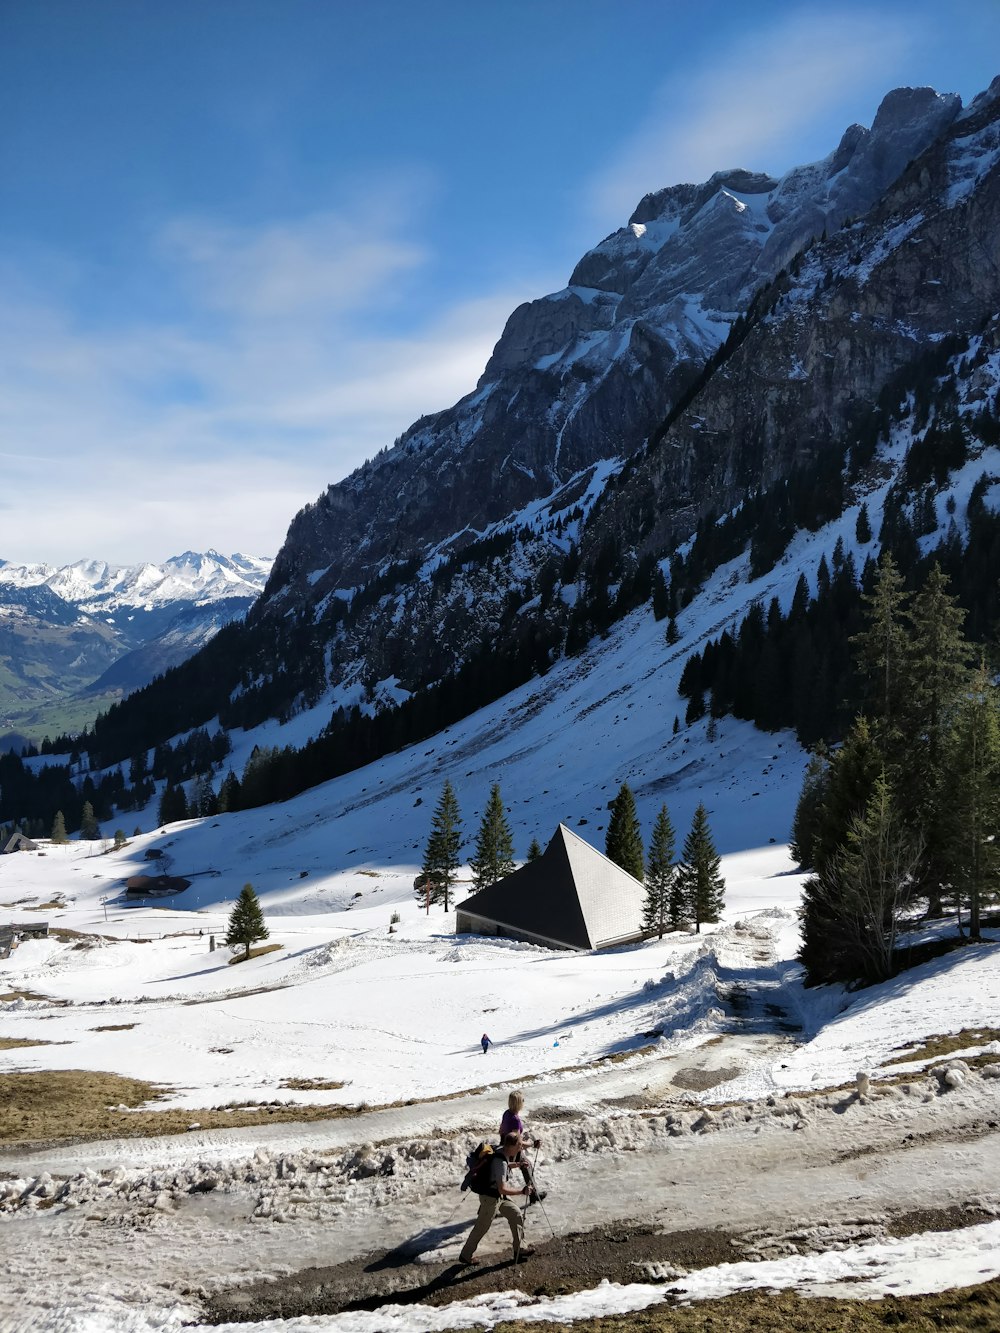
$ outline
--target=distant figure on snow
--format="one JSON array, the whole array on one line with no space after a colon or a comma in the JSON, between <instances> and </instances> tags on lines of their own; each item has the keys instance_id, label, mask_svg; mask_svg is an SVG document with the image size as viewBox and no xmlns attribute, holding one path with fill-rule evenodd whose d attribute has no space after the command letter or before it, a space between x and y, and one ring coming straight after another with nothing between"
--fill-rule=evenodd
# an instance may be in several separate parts
<instances>
[{"instance_id":1,"label":"distant figure on snow","mask_svg":"<svg viewBox=\"0 0 1000 1333\"><path fill-rule=\"evenodd\" d=\"M459 1262L464 1265L476 1264L475 1251L497 1215L502 1216L510 1225L515 1263L529 1257L535 1252L523 1246L524 1220L522 1211L511 1199L528 1193L528 1186L514 1188L510 1183L511 1170L521 1151L520 1135L513 1133L505 1136L501 1148L491 1159L491 1192L479 1194L479 1211L475 1224L460 1253Z\"/></svg>"},{"instance_id":2,"label":"distant figure on snow","mask_svg":"<svg viewBox=\"0 0 1000 1333\"><path fill-rule=\"evenodd\" d=\"M508 1109L504 1112L500 1124L499 1135L502 1144L509 1133L515 1133L519 1136L522 1146L522 1151L514 1163L522 1172L526 1185L530 1189L529 1202L537 1202L546 1197L546 1192L537 1190L534 1180L531 1166L523 1149L540 1147L541 1140L526 1133L520 1113L523 1108L525 1099L522 1091L512 1091L508 1098Z\"/></svg>"},{"instance_id":3,"label":"distant figure on snow","mask_svg":"<svg viewBox=\"0 0 1000 1333\"><path fill-rule=\"evenodd\" d=\"M484 1032L481 1038L481 1044L484 1056L492 1043L488 1035Z\"/></svg>"}]
</instances>

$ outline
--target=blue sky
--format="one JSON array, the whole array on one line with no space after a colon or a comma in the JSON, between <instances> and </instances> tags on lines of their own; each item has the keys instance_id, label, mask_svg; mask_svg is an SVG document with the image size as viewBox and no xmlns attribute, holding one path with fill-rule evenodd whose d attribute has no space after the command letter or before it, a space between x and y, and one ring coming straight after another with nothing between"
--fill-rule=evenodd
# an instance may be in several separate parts
<instances>
[{"instance_id":1,"label":"blue sky","mask_svg":"<svg viewBox=\"0 0 1000 1333\"><path fill-rule=\"evenodd\" d=\"M736 165L777 172L827 154L851 121L868 124L889 88L923 83L970 98L1000 72L999 0L882 0L876 5L580 0L367 0L10 0L0 12L0 450L6 483L0 496L0 557L13 561L158 560L187 548L275 554L295 511L395 437L421 413L446 406L473 387L513 307L564 284L577 257L626 219L644 192Z\"/></svg>"}]
</instances>

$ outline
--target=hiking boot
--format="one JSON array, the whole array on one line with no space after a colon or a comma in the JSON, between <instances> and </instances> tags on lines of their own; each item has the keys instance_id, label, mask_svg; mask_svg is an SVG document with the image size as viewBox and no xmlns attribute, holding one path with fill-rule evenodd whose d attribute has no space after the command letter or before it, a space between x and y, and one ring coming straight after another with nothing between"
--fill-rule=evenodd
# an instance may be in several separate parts
<instances>
[{"instance_id":1,"label":"hiking boot","mask_svg":"<svg viewBox=\"0 0 1000 1333\"><path fill-rule=\"evenodd\" d=\"M518 1252L515 1258L515 1262L521 1262L534 1256L535 1252L534 1248L530 1247L522 1247Z\"/></svg>"},{"instance_id":2,"label":"hiking boot","mask_svg":"<svg viewBox=\"0 0 1000 1333\"><path fill-rule=\"evenodd\" d=\"M480 1259L474 1257L469 1259L463 1259L460 1257L457 1262L462 1266L476 1266L480 1265L481 1261Z\"/></svg>"}]
</instances>

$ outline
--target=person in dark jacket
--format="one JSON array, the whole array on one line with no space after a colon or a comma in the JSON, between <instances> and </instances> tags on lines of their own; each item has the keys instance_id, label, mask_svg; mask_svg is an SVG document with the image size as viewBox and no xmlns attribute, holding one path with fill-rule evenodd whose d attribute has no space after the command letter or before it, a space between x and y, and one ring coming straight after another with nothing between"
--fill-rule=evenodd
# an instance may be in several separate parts
<instances>
[{"instance_id":1,"label":"person in dark jacket","mask_svg":"<svg viewBox=\"0 0 1000 1333\"><path fill-rule=\"evenodd\" d=\"M498 1214L506 1220L511 1230L514 1262L530 1257L535 1251L523 1246L524 1220L523 1212L513 1201L516 1197L528 1194L529 1186L513 1187L511 1183L511 1172L521 1151L521 1137L516 1133L508 1133L504 1138L500 1151L494 1154L491 1163L491 1192L479 1194L479 1211L472 1230L461 1250L459 1262L464 1265L473 1265L479 1262L474 1257L476 1249Z\"/></svg>"},{"instance_id":2,"label":"person in dark jacket","mask_svg":"<svg viewBox=\"0 0 1000 1333\"><path fill-rule=\"evenodd\" d=\"M492 1043L491 1040L485 1032L481 1038L481 1044L484 1056Z\"/></svg>"}]
</instances>

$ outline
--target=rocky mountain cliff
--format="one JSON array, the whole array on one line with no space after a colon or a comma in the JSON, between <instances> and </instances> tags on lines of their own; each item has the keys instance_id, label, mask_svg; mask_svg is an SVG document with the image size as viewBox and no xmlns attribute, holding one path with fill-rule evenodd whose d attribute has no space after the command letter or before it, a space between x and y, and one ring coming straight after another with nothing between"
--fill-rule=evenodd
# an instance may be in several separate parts
<instances>
[{"instance_id":1,"label":"rocky mountain cliff","mask_svg":"<svg viewBox=\"0 0 1000 1333\"><path fill-rule=\"evenodd\" d=\"M624 458L644 442L691 385L761 286L775 276L811 240L868 211L911 162L946 131L961 111L960 99L924 89L899 89L886 96L870 130L852 125L828 157L778 178L744 170L721 171L701 185L678 185L644 197L627 224L582 258L564 290L523 305L513 313L475 391L452 408L416 422L393 447L329 490L294 520L268 586L268 593L310 598L364 583L387 560L425 554L440 542L453 551L508 515L561 489L601 459Z\"/></svg>"},{"instance_id":2,"label":"rocky mountain cliff","mask_svg":"<svg viewBox=\"0 0 1000 1333\"><path fill-rule=\"evenodd\" d=\"M993 354L1000 308L1000 78L968 107L928 89L901 89L887 96L870 131L852 126L828 158L778 178L746 171L721 172L702 185L678 185L644 198L629 223L580 260L567 289L515 310L475 392L450 409L417 422L400 440L296 516L260 600L237 633L221 635L175 680L130 702L102 732L104 758L219 716L224 726L249 726L311 708L332 717L331 750L310 772L371 756L366 747L399 744L539 673L665 586L675 561L700 549L695 539L728 513L767 514L769 490L799 476L812 488L810 515L847 504L912 394L945 379L966 450L981 449L998 413L992 379L957 381L960 366ZM351 709L390 716L402 703L409 708L408 730L387 723L379 739L340 730ZM686 595L697 591L698 568L688 568Z\"/></svg>"}]
</instances>

